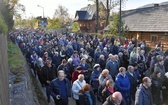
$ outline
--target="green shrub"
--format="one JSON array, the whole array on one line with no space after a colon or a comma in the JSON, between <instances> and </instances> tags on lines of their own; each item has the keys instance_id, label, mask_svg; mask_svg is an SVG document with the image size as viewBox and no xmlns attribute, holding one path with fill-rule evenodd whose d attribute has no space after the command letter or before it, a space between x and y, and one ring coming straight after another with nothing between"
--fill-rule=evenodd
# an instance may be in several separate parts
<instances>
[{"instance_id":1,"label":"green shrub","mask_svg":"<svg viewBox=\"0 0 168 105\"><path fill-rule=\"evenodd\" d=\"M149 46L147 46L146 49L146 53L149 53L150 52L152 48Z\"/></svg>"}]
</instances>

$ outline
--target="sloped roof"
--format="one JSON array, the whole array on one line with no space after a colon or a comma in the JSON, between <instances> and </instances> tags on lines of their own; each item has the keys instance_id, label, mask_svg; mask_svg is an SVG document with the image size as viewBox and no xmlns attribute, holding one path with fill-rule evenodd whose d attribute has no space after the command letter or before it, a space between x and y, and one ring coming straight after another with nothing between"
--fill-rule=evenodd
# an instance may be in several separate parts
<instances>
[{"instance_id":1,"label":"sloped roof","mask_svg":"<svg viewBox=\"0 0 168 105\"><path fill-rule=\"evenodd\" d=\"M153 32L168 32L168 5L163 5L161 6L156 6L145 8L140 8L132 10L124 11L122 13L122 20L124 21L125 25L127 25L129 29L129 31L136 31Z\"/></svg>"},{"instance_id":2,"label":"sloped roof","mask_svg":"<svg viewBox=\"0 0 168 105\"><path fill-rule=\"evenodd\" d=\"M86 18L87 11L76 11L76 16L75 17L79 19L77 20L85 20Z\"/></svg>"},{"instance_id":3,"label":"sloped roof","mask_svg":"<svg viewBox=\"0 0 168 105\"><path fill-rule=\"evenodd\" d=\"M89 5L86 7L80 9L82 10L76 11L75 20L91 20L96 18L95 14L96 10L96 6L94 5Z\"/></svg>"},{"instance_id":4,"label":"sloped roof","mask_svg":"<svg viewBox=\"0 0 168 105\"><path fill-rule=\"evenodd\" d=\"M168 1L164 2L158 3L153 3L147 4L143 6L138 7L137 10L138 8L142 8L153 7L155 5L160 5L160 6L164 5L168 5Z\"/></svg>"}]
</instances>

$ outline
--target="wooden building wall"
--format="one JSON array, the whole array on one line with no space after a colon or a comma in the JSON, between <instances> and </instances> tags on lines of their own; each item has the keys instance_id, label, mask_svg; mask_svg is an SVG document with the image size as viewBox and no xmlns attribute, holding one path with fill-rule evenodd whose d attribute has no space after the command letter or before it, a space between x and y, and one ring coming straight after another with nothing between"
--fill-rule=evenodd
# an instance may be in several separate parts
<instances>
[{"instance_id":1,"label":"wooden building wall","mask_svg":"<svg viewBox=\"0 0 168 105\"><path fill-rule=\"evenodd\" d=\"M95 29L96 25L95 27L96 20L86 20L84 21L78 21L80 28L81 32L83 32L94 33L95 31ZM98 30L103 30L105 27L105 22L99 22L99 26Z\"/></svg>"},{"instance_id":2,"label":"wooden building wall","mask_svg":"<svg viewBox=\"0 0 168 105\"><path fill-rule=\"evenodd\" d=\"M154 46L160 42L163 44L163 48L164 50L168 50L168 33L160 32L129 32L129 39L132 39L133 37L138 39L138 41L142 41L145 40L147 44L148 45L153 48L156 47Z\"/></svg>"}]
</instances>

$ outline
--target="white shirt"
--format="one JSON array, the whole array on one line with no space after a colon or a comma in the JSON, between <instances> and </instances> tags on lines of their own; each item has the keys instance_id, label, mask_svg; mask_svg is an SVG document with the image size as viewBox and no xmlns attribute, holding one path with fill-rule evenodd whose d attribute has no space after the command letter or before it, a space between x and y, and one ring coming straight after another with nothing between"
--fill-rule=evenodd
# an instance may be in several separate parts
<instances>
[{"instance_id":1,"label":"white shirt","mask_svg":"<svg viewBox=\"0 0 168 105\"><path fill-rule=\"evenodd\" d=\"M79 100L79 91L81 90L82 86L83 86L87 83L86 82L84 79L81 83L77 78L76 82L75 80L72 86L72 90L73 96L74 99Z\"/></svg>"}]
</instances>

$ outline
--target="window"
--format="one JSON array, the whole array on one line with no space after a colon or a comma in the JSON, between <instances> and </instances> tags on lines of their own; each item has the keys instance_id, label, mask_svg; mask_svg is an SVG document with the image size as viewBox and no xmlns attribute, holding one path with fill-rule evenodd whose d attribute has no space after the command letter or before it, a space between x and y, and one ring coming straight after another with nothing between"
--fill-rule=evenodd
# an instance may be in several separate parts
<instances>
[{"instance_id":1,"label":"window","mask_svg":"<svg viewBox=\"0 0 168 105\"><path fill-rule=\"evenodd\" d=\"M157 35L152 35L151 38L151 42L156 42L157 40Z\"/></svg>"}]
</instances>

